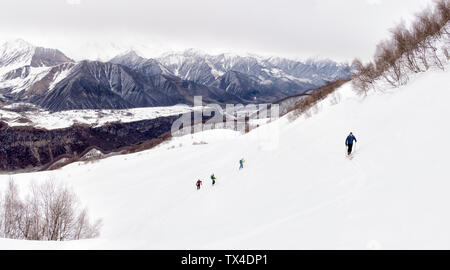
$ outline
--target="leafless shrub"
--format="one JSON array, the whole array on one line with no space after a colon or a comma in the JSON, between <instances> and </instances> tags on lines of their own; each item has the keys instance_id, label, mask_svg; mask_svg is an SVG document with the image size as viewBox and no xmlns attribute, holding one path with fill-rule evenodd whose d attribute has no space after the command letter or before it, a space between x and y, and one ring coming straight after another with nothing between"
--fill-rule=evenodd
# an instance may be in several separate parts
<instances>
[{"instance_id":1,"label":"leafless shrub","mask_svg":"<svg viewBox=\"0 0 450 270\"><path fill-rule=\"evenodd\" d=\"M445 35L450 36L450 34L447 28L445 27L448 22L450 19L450 1L446 0L438 0L440 1L435 1L436 9L439 19L439 24L442 26L441 31L443 35Z\"/></svg>"},{"instance_id":2,"label":"leafless shrub","mask_svg":"<svg viewBox=\"0 0 450 270\"><path fill-rule=\"evenodd\" d=\"M337 105L341 100L341 95L337 92L333 92L330 101L331 106L332 105Z\"/></svg>"},{"instance_id":3,"label":"leafless shrub","mask_svg":"<svg viewBox=\"0 0 450 270\"><path fill-rule=\"evenodd\" d=\"M4 215L4 211L2 211L3 207L3 197L1 191L0 194L0 237L3 237L3 233L2 235L3 229L3 225Z\"/></svg>"},{"instance_id":4,"label":"leafless shrub","mask_svg":"<svg viewBox=\"0 0 450 270\"><path fill-rule=\"evenodd\" d=\"M406 60L406 67L411 71L415 73L421 72L422 70L420 66L417 62L416 51L415 53L416 42L414 38L414 34L408 29L405 26L404 22L403 22L391 30L392 37L395 42L398 56L404 56Z\"/></svg>"},{"instance_id":5,"label":"leafless shrub","mask_svg":"<svg viewBox=\"0 0 450 270\"><path fill-rule=\"evenodd\" d=\"M425 47L430 53L435 65L440 68L445 69L438 55L438 50L436 46L436 41L440 39L442 34L441 29L443 29L445 25L440 25L441 21L439 13L436 11L434 12L428 9L423 12L417 15L417 19L421 27L422 31L424 31L423 35L425 39L421 44L423 43Z\"/></svg>"},{"instance_id":6,"label":"leafless shrub","mask_svg":"<svg viewBox=\"0 0 450 270\"><path fill-rule=\"evenodd\" d=\"M304 113L304 117L306 118L310 118L312 115L312 113L310 109L306 110Z\"/></svg>"},{"instance_id":7,"label":"leafless shrub","mask_svg":"<svg viewBox=\"0 0 450 270\"><path fill-rule=\"evenodd\" d=\"M450 61L450 55L447 49L447 48L444 47L443 49L442 47L443 53L448 61L449 59Z\"/></svg>"},{"instance_id":8,"label":"leafless shrub","mask_svg":"<svg viewBox=\"0 0 450 270\"><path fill-rule=\"evenodd\" d=\"M29 194L25 200L20 199L18 188L12 179L8 182L8 188L2 198L0 216L0 225L1 223L0 233L2 237L15 239L38 240L51 240L55 241L74 240L97 237L99 234L102 220L98 220L93 223L89 221L86 208L80 208L80 204L75 194L68 187L61 184L56 184L55 180L50 180L38 185L32 183Z\"/></svg>"},{"instance_id":9,"label":"leafless shrub","mask_svg":"<svg viewBox=\"0 0 450 270\"><path fill-rule=\"evenodd\" d=\"M317 103L313 105L311 109L311 111L313 114L317 114L319 112L319 108L318 103Z\"/></svg>"},{"instance_id":10,"label":"leafless shrub","mask_svg":"<svg viewBox=\"0 0 450 270\"><path fill-rule=\"evenodd\" d=\"M300 115L305 114L306 117L310 117L313 113L317 113L319 108L318 109L317 103L325 98L332 93L338 88L348 81L348 80L341 79L336 81L328 83L327 85L318 88L313 91L310 95L305 97L301 99L291 108L290 108L288 112L292 112L289 117L289 120L294 120L300 116Z\"/></svg>"},{"instance_id":11,"label":"leafless shrub","mask_svg":"<svg viewBox=\"0 0 450 270\"><path fill-rule=\"evenodd\" d=\"M377 45L375 56L375 64L377 72L389 83L393 86L396 87L402 84L404 84L407 79L407 75L403 71L403 64L401 60L400 53L397 49L397 43L391 39L391 41L387 40L382 42Z\"/></svg>"},{"instance_id":12,"label":"leafless shrub","mask_svg":"<svg viewBox=\"0 0 450 270\"><path fill-rule=\"evenodd\" d=\"M1 233L3 237L8 238L20 238L23 222L23 218L24 206L19 197L18 190L17 186L10 180L2 202L2 226L3 224Z\"/></svg>"},{"instance_id":13,"label":"leafless shrub","mask_svg":"<svg viewBox=\"0 0 450 270\"><path fill-rule=\"evenodd\" d=\"M371 89L374 85L375 80L378 76L377 72L375 68L375 65L371 62L365 65L358 59L353 60L353 65L356 70L354 76L353 74L353 78L352 83L355 89L357 89L359 94L363 94L366 95L370 88Z\"/></svg>"}]
</instances>

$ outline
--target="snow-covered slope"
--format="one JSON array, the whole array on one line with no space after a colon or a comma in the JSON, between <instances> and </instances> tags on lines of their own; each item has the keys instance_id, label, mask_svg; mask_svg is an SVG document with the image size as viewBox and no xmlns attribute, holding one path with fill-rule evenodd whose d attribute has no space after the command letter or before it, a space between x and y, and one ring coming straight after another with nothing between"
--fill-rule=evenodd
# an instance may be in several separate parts
<instances>
[{"instance_id":1,"label":"snow-covered slope","mask_svg":"<svg viewBox=\"0 0 450 270\"><path fill-rule=\"evenodd\" d=\"M116 156L94 163L75 163L56 171L14 175L18 184L24 188L31 180L42 181L52 176L73 186L81 201L88 206L92 217L103 218L104 224L101 237L93 240L51 243L0 239L0 247L5 249L24 248L106 248L187 249L210 248L239 249L268 249L419 248L450 248L450 196L450 176L447 156L450 151L450 129L447 124L450 111L447 101L450 97L448 72L429 72L420 75L403 88L372 93L364 99L354 94L350 84L346 84L312 111L312 115L289 122L286 117L243 135L221 130L214 130L179 138L148 151L124 156ZM351 130L358 139L354 160L345 158L344 139ZM278 145L266 145L264 134L279 136ZM214 172L218 183L212 188L208 177ZM199 178L204 181L201 190L197 191L193 183ZM244 170L238 170L238 160L243 157L246 161ZM3 188L9 176L0 176Z\"/></svg>"},{"instance_id":2,"label":"snow-covered slope","mask_svg":"<svg viewBox=\"0 0 450 270\"><path fill-rule=\"evenodd\" d=\"M181 114L191 111L194 108L186 105L179 105L163 107L150 107L116 110L71 110L56 112L50 112L29 104L16 103L0 108L0 121L4 121L10 126L31 126L48 129L56 129L69 127L76 123L98 126L113 122L122 122L122 123L153 119L155 118ZM27 111L15 112L14 108L24 105L34 108Z\"/></svg>"}]
</instances>

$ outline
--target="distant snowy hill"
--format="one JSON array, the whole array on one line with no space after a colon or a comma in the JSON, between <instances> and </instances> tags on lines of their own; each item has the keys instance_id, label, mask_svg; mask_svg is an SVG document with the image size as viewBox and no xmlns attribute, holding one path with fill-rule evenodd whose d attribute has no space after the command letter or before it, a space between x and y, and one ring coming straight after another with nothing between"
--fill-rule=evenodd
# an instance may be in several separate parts
<instances>
[{"instance_id":1,"label":"distant snowy hill","mask_svg":"<svg viewBox=\"0 0 450 270\"><path fill-rule=\"evenodd\" d=\"M449 191L450 187L447 154L450 150L450 130L447 125L450 109L448 105L450 78L448 71L432 71L416 75L406 86L377 92L371 91L365 99L354 93L349 82L306 114L291 122L288 115L243 135L227 130L211 130L174 139L151 150L129 155L112 157L93 163L75 163L54 171L13 175L23 191L28 183L54 178L73 187L83 203L89 207L91 217L103 218L104 226L98 239L61 242L43 242L0 239L0 248L9 249L288 249L450 249ZM346 158L344 140L351 130L358 139L353 160ZM10 175L2 175L0 181L3 190ZM203 179L203 187L197 191L194 184L197 179ZM246 161L243 171L238 169L238 161L244 157ZM213 172L217 178L216 185L212 187L209 177Z\"/></svg>"}]
</instances>

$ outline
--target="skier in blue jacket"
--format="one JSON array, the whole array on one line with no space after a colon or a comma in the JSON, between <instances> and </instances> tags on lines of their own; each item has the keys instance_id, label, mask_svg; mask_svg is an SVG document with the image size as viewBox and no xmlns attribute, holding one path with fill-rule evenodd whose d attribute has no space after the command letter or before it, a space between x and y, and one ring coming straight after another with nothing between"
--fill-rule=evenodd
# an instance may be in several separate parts
<instances>
[{"instance_id":1,"label":"skier in blue jacket","mask_svg":"<svg viewBox=\"0 0 450 270\"><path fill-rule=\"evenodd\" d=\"M351 131L350 133L346 139L345 144L347 146L348 150L347 151L349 156L351 154L353 146L353 142L357 142L356 138L355 137L352 133Z\"/></svg>"}]
</instances>

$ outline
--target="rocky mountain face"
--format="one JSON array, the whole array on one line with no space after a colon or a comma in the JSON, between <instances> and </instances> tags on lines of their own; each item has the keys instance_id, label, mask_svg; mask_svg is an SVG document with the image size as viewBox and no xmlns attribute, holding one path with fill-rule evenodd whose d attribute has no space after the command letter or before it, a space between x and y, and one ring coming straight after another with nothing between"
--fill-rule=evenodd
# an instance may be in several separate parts
<instances>
[{"instance_id":1,"label":"rocky mountain face","mask_svg":"<svg viewBox=\"0 0 450 270\"><path fill-rule=\"evenodd\" d=\"M204 101L224 103L225 101L240 102L241 100L216 88L208 87L189 81L184 81L176 77L161 74L151 75L134 70L122 65L95 61L81 61L74 66L66 77L55 85L53 89L43 95L35 95L28 101L53 111L72 109L121 109L137 107L169 106L179 104L193 105L193 96L202 95Z\"/></svg>"},{"instance_id":2,"label":"rocky mountain face","mask_svg":"<svg viewBox=\"0 0 450 270\"><path fill-rule=\"evenodd\" d=\"M157 61L153 59L146 59L140 56L134 51L130 51L126 53L115 57L109 61L111 63L123 65L150 76L165 74L168 75L174 75L169 71L161 64Z\"/></svg>"},{"instance_id":3,"label":"rocky mountain face","mask_svg":"<svg viewBox=\"0 0 450 270\"><path fill-rule=\"evenodd\" d=\"M178 104L192 104L194 96L201 95L204 102L224 104L229 103L241 103L272 102L291 95L299 94L322 85L329 81L349 76L349 70L344 66L331 61L316 61L302 62L279 58L263 58L255 56L241 56L228 54L210 55L191 50L180 53L169 53L155 59L148 59L140 56L135 52L131 51L113 58L109 62L91 61L85 60L76 63L58 50L36 47L22 40L4 43L0 48L0 100L5 103L22 102L32 103L53 111L76 109L118 109L154 106L168 106Z\"/></svg>"}]
</instances>

